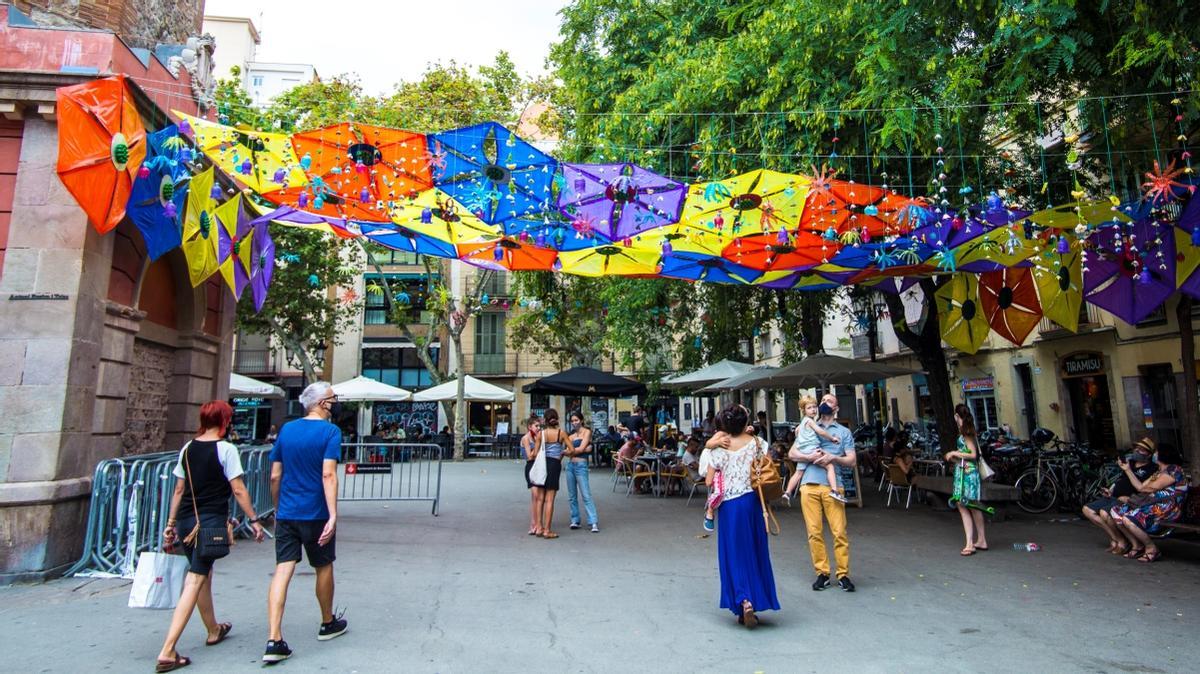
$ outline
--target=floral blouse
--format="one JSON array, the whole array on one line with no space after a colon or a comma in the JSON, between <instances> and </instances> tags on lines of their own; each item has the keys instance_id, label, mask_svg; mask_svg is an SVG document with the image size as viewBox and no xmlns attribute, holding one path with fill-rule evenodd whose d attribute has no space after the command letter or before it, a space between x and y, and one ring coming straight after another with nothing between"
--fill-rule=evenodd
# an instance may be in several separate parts
<instances>
[{"instance_id":1,"label":"floral blouse","mask_svg":"<svg viewBox=\"0 0 1200 674\"><path fill-rule=\"evenodd\" d=\"M763 454L765 450L765 443L755 436L739 450L729 450L717 447L711 450L709 465L722 472L724 484L722 494L724 502L751 492L751 469L754 459Z\"/></svg>"}]
</instances>

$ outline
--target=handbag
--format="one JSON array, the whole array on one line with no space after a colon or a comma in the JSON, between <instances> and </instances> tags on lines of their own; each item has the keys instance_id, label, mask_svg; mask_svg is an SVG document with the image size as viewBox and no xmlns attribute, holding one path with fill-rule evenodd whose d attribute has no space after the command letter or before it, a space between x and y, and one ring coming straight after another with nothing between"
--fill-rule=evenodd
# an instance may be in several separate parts
<instances>
[{"instance_id":1,"label":"handbag","mask_svg":"<svg viewBox=\"0 0 1200 674\"><path fill-rule=\"evenodd\" d=\"M767 532L772 535L780 535L780 526L769 503L782 496L784 488L782 477L775 462L764 449L765 442L756 437L754 441L756 445L756 455L752 462L750 472L751 486L758 494L763 512L764 524Z\"/></svg>"},{"instance_id":2,"label":"handbag","mask_svg":"<svg viewBox=\"0 0 1200 674\"><path fill-rule=\"evenodd\" d=\"M530 469L529 479L531 483L537 486L544 486L548 476L548 472L544 447L544 433L539 433L538 452Z\"/></svg>"},{"instance_id":3,"label":"handbag","mask_svg":"<svg viewBox=\"0 0 1200 674\"><path fill-rule=\"evenodd\" d=\"M995 476L995 472L981 455L978 460L977 467L979 471L981 481L985 481L989 480Z\"/></svg>"},{"instance_id":4,"label":"handbag","mask_svg":"<svg viewBox=\"0 0 1200 674\"><path fill-rule=\"evenodd\" d=\"M186 557L162 552L141 552L139 557L128 601L129 608L170 609L175 607L182 590L189 563Z\"/></svg>"},{"instance_id":5,"label":"handbag","mask_svg":"<svg viewBox=\"0 0 1200 674\"><path fill-rule=\"evenodd\" d=\"M189 458L190 444L184 451L184 458L189 489L191 494L196 522L191 532L183 540L184 544L192 546L198 557L209 559L218 559L229 555L233 539L232 532L232 526L227 520L224 527L201 527L201 520L196 500L194 487L192 482Z\"/></svg>"}]
</instances>

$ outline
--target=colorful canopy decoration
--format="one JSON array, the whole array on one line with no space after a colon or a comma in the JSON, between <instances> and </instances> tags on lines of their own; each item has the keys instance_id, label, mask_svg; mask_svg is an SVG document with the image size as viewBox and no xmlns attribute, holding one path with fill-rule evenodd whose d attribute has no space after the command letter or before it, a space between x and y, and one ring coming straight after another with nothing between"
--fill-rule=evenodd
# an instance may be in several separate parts
<instances>
[{"instance_id":1,"label":"colorful canopy decoration","mask_svg":"<svg viewBox=\"0 0 1200 674\"><path fill-rule=\"evenodd\" d=\"M57 104L59 148L57 171L63 183L85 212L93 226L99 233L104 234L116 227L124 217L133 185L146 154L146 133L128 88L126 77L122 75L57 89Z\"/></svg>"},{"instance_id":2,"label":"colorful canopy decoration","mask_svg":"<svg viewBox=\"0 0 1200 674\"><path fill-rule=\"evenodd\" d=\"M951 346L973 354L992 332L1021 345L1043 316L1073 332L1085 301L1131 324L1141 321L1177 291L1200 298L1200 200L1192 198L1196 178L1170 166L1150 171L1146 195L1131 201L1083 199L1082 187L1071 192L1077 201L1030 213L1005 202L1003 189L972 203L968 185L958 190L965 201L954 207L944 196L920 197L844 175L831 164L815 162L797 173L758 169L718 180L686 184L629 161L598 164L563 163L494 121L428 135L350 122L292 134L237 128L177 113L178 124L146 135L126 79L115 77L59 89L59 174L98 232L108 232L127 215L143 235L151 259L182 247L194 286L218 273L238 299L249 289L256 309L263 307L277 262L270 227L291 226L413 253L456 259L491 269L557 271L588 276L662 277L698 283L751 284L772 289L817 290L862 284L889 293L908 293L921 278L948 277L935 295L943 338Z\"/></svg>"}]
</instances>

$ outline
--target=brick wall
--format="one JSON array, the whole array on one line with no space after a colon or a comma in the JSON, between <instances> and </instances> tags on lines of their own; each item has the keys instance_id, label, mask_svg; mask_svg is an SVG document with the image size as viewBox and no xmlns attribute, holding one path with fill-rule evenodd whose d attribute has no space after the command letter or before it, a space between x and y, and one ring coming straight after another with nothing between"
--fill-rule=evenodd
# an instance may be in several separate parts
<instances>
[{"instance_id":1,"label":"brick wall","mask_svg":"<svg viewBox=\"0 0 1200 674\"><path fill-rule=\"evenodd\" d=\"M113 31L132 47L151 48L157 43L182 44L189 35L200 35L204 2L200 0L15 0L15 5L41 25L53 26L101 28Z\"/></svg>"}]
</instances>

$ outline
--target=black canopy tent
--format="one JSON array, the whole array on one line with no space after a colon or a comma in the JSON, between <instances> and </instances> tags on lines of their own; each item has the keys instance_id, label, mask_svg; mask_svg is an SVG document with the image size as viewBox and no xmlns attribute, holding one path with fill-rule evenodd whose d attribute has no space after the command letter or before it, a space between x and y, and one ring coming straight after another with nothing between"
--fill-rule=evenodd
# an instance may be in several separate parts
<instances>
[{"instance_id":1,"label":"black canopy tent","mask_svg":"<svg viewBox=\"0 0 1200 674\"><path fill-rule=\"evenodd\" d=\"M621 397L635 395L644 395L647 391L646 386L640 382L587 367L576 367L539 379L522 387L523 393L553 395L577 395L595 397Z\"/></svg>"}]
</instances>

